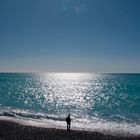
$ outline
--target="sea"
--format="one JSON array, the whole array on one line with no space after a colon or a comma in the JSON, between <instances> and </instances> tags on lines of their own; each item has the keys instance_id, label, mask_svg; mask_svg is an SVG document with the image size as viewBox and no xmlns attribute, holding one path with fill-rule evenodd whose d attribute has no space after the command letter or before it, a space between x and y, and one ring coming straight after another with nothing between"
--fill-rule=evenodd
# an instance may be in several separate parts
<instances>
[{"instance_id":1,"label":"sea","mask_svg":"<svg viewBox=\"0 0 140 140\"><path fill-rule=\"evenodd\" d=\"M45 127L46 126L66 129L66 124L65 119L69 113L72 120L71 129L74 129L90 131L95 131L117 135L123 135L127 136L132 135L140 135L140 74L112 74L82 73L0 73L0 119L4 118L17 120L21 122L27 122L27 124L41 126Z\"/></svg>"}]
</instances>

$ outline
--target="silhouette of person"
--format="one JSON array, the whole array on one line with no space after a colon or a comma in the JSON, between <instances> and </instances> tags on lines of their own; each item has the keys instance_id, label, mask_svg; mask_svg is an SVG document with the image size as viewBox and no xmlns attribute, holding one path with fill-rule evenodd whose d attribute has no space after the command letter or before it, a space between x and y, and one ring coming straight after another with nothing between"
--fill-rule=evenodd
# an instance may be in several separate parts
<instances>
[{"instance_id":1,"label":"silhouette of person","mask_svg":"<svg viewBox=\"0 0 140 140\"><path fill-rule=\"evenodd\" d=\"M66 119L67 127L68 132L69 131L71 126L71 120L70 115L69 113Z\"/></svg>"}]
</instances>

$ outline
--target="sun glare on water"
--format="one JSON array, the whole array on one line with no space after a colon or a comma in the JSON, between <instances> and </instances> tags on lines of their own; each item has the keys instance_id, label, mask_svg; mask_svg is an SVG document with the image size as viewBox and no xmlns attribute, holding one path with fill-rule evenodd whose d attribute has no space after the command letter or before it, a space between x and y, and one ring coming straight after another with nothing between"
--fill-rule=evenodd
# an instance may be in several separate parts
<instances>
[{"instance_id":1,"label":"sun glare on water","mask_svg":"<svg viewBox=\"0 0 140 140\"><path fill-rule=\"evenodd\" d=\"M50 73L48 74L42 75L41 80L42 78L44 84L43 88L45 92L44 91L44 96L46 100L45 102L51 104L55 104L55 107L57 111L60 106L62 107L61 110L62 112L62 108L67 110L68 109L69 111L74 109L77 108L76 111L79 110L81 110L81 108L85 108L87 107L87 103L85 99L86 94L88 89L90 88L90 84L88 81L90 78L91 74L79 73Z\"/></svg>"},{"instance_id":2,"label":"sun glare on water","mask_svg":"<svg viewBox=\"0 0 140 140\"><path fill-rule=\"evenodd\" d=\"M53 77L57 79L74 79L72 80L76 79L74 80L79 80L86 76L87 76L87 74L81 73L50 73L43 75L44 78L50 76L48 77Z\"/></svg>"},{"instance_id":3,"label":"sun glare on water","mask_svg":"<svg viewBox=\"0 0 140 140\"><path fill-rule=\"evenodd\" d=\"M77 79L77 80L81 78L82 74L80 73L57 73L56 76L60 77L58 78L71 79Z\"/></svg>"}]
</instances>

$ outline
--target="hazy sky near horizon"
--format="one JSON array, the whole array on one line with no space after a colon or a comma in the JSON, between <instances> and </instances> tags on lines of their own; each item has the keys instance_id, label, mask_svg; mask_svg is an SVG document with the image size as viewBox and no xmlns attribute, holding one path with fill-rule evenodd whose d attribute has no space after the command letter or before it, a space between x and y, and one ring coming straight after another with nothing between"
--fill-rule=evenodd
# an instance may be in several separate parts
<instances>
[{"instance_id":1,"label":"hazy sky near horizon","mask_svg":"<svg viewBox=\"0 0 140 140\"><path fill-rule=\"evenodd\" d=\"M140 0L0 0L0 71L3 72L73 72L140 72Z\"/></svg>"}]
</instances>

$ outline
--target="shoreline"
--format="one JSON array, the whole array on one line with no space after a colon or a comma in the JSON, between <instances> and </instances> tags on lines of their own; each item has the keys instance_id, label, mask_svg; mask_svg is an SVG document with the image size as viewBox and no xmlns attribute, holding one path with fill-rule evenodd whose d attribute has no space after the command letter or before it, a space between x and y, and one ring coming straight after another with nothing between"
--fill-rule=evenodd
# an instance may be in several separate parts
<instances>
[{"instance_id":1,"label":"shoreline","mask_svg":"<svg viewBox=\"0 0 140 140\"><path fill-rule=\"evenodd\" d=\"M67 131L66 129L58 128L52 128L48 126L47 127L35 126L24 124L22 121L20 124L20 121L17 122L13 120L7 119L0 119L0 140L78 140L76 139L83 140L140 140L140 136L128 136L130 137L120 136L106 135L102 133L98 132L87 131L83 130L79 130L71 129L71 131Z\"/></svg>"}]
</instances>

